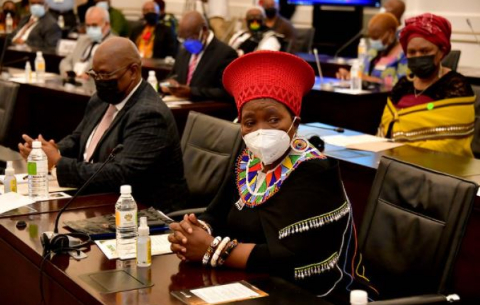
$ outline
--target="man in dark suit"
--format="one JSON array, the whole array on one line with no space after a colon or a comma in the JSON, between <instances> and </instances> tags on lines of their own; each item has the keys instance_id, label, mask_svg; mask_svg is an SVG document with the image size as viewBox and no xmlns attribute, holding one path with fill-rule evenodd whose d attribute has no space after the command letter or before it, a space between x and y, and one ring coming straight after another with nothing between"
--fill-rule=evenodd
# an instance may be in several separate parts
<instances>
[{"instance_id":1,"label":"man in dark suit","mask_svg":"<svg viewBox=\"0 0 480 305\"><path fill-rule=\"evenodd\" d=\"M181 149L175 121L171 112L152 87L141 78L141 59L133 43L125 38L114 37L102 43L94 55L93 68L89 73L95 81L97 92L91 99L87 107L84 118L74 132L56 144L53 140L47 141L40 134L38 138L48 158L50 168L56 166L56 175L60 186L79 187L86 182L108 157L112 150L119 144L123 144L124 149L116 155L115 159L104 167L88 188L88 192L118 192L122 184L131 184L134 198L143 204L150 205L167 212L172 210L174 205L180 205L186 198L188 192L184 176ZM25 144L18 144L22 157L27 158L30 151L32 139L24 134Z\"/></svg>"},{"instance_id":2,"label":"man in dark suit","mask_svg":"<svg viewBox=\"0 0 480 305\"><path fill-rule=\"evenodd\" d=\"M148 1L144 3L142 10L144 18L143 22L134 27L130 36L130 38L136 45L139 50L142 57L145 58L164 58L168 56L174 57L177 52L177 40L176 35L171 28L159 22L160 16L160 9L157 3L153 1Z\"/></svg>"},{"instance_id":3,"label":"man in dark suit","mask_svg":"<svg viewBox=\"0 0 480 305\"><path fill-rule=\"evenodd\" d=\"M169 85L160 87L164 93L169 93L175 96L189 99L193 101L204 100L229 100L231 99L224 89L222 82L222 77L223 71L230 62L237 58L237 53L230 47L218 40L208 28L204 17L199 13L194 10L185 14L181 20L178 33L179 39L183 44L183 48L179 52L176 58L171 77L168 81Z\"/></svg>"},{"instance_id":4,"label":"man in dark suit","mask_svg":"<svg viewBox=\"0 0 480 305\"><path fill-rule=\"evenodd\" d=\"M14 44L21 45L26 43L28 46L45 50L55 50L58 42L61 38L62 32L55 19L51 14L46 11L45 0L30 0L30 10L31 14L23 18L20 22L16 30L12 34L12 43Z\"/></svg>"}]
</instances>

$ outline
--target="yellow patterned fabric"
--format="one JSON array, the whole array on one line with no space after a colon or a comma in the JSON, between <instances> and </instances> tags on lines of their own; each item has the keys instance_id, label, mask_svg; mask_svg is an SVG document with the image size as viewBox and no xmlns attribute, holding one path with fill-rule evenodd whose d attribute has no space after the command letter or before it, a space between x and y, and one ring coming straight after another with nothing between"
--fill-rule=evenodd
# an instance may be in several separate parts
<instances>
[{"instance_id":1,"label":"yellow patterned fabric","mask_svg":"<svg viewBox=\"0 0 480 305\"><path fill-rule=\"evenodd\" d=\"M475 96L461 97L440 100L401 109L397 109L389 98L382 117L380 132L384 135L388 135L396 142L404 142L410 145L429 149L464 156L473 157L470 145L473 137L475 116L474 109Z\"/></svg>"}]
</instances>

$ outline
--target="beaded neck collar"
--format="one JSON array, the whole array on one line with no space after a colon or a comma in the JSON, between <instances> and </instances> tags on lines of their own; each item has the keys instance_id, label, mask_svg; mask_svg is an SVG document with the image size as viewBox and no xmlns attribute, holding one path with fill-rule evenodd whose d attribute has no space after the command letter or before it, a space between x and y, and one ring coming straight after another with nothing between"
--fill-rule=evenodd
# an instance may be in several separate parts
<instances>
[{"instance_id":1,"label":"beaded neck collar","mask_svg":"<svg viewBox=\"0 0 480 305\"><path fill-rule=\"evenodd\" d=\"M302 162L314 159L326 159L325 155L318 151L311 143L300 152L291 149L288 155L284 158L282 162L273 169L264 174L266 179L259 181L259 174L262 170L262 165L260 159L256 157L247 149L244 150L237 160L237 166L236 171L237 177L236 182L240 197L239 201L235 204L240 211L245 205L251 209L262 204L280 190L282 184L285 180ZM257 182L261 184L257 191Z\"/></svg>"}]
</instances>

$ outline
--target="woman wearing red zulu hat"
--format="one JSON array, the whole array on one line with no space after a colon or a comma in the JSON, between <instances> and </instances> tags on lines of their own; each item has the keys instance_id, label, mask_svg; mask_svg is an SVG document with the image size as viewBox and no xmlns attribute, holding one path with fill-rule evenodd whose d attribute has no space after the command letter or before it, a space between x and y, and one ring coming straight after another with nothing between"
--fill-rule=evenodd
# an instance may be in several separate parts
<instances>
[{"instance_id":1,"label":"woman wearing red zulu hat","mask_svg":"<svg viewBox=\"0 0 480 305\"><path fill-rule=\"evenodd\" d=\"M314 85L314 71L305 61L288 53L268 51L259 51L245 55L231 63L224 72L223 82L226 89L235 99L246 148L238 158L236 171L232 177L230 188L225 190L223 198L208 207L207 211L197 220L194 215L186 215L182 222L170 226L176 232L168 237L172 244L172 249L180 258L190 261L200 261L209 266L224 266L258 272L266 272L286 278L302 286L313 289L317 294L328 294L344 276L342 269L351 223L350 205L347 199L341 182L337 162L328 159L305 139L297 136L302 98Z\"/></svg>"}]
</instances>

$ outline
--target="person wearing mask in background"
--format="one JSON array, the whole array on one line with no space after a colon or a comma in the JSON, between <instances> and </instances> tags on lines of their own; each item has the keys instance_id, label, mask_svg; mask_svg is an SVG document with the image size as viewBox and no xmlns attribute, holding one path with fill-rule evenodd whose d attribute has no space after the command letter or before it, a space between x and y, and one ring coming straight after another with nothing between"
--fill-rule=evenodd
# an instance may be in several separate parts
<instances>
[{"instance_id":1,"label":"person wearing mask in background","mask_svg":"<svg viewBox=\"0 0 480 305\"><path fill-rule=\"evenodd\" d=\"M396 32L398 25L397 19L390 13L379 13L372 17L368 25L368 34L370 43L370 47L368 51L367 58L365 59L362 80L382 84L388 88L393 87L401 77L405 76L408 72L407 59L397 38ZM342 67L337 73L337 78L344 79L350 79L350 72Z\"/></svg>"},{"instance_id":2,"label":"person wearing mask in background","mask_svg":"<svg viewBox=\"0 0 480 305\"><path fill-rule=\"evenodd\" d=\"M4 30L5 32L6 28L6 18L9 13L11 17L13 22L13 29L16 29L20 19L17 10L15 3L12 1L5 1L2 6L2 11L0 14L0 28Z\"/></svg>"},{"instance_id":3,"label":"person wearing mask in background","mask_svg":"<svg viewBox=\"0 0 480 305\"><path fill-rule=\"evenodd\" d=\"M449 21L442 17L428 13L406 20L406 24L400 35L400 41L403 49L408 59L408 66L412 74L401 78L393 89L388 99L382 118L379 134L392 139L396 142L400 142L419 147L463 156L472 157L470 145L473 137L475 116L474 106L475 100L474 92L465 77L458 73L442 66L442 59L451 51L451 25Z\"/></svg>"},{"instance_id":4,"label":"person wearing mask in background","mask_svg":"<svg viewBox=\"0 0 480 305\"><path fill-rule=\"evenodd\" d=\"M122 143L124 149L115 155L115 159L105 165L86 190L87 193L118 193L121 185L128 184L132 185L133 195L137 201L165 212L172 211L175 205L180 204L186 200L188 191L184 175L181 149L175 120L170 110L149 83L143 80L141 74L141 59L135 45L128 38L114 37L102 43L95 54L93 61L93 69L88 72L93 79L97 90L88 103L84 117L74 132L56 144L54 140L47 141L40 134L38 137L48 158L49 169L55 166L57 179L60 185L77 188L84 184L102 165L114 148ZM32 138L23 134L24 143L19 144L20 153L26 159L31 149Z\"/></svg>"},{"instance_id":5,"label":"person wearing mask in background","mask_svg":"<svg viewBox=\"0 0 480 305\"><path fill-rule=\"evenodd\" d=\"M153 1L146 1L142 8L144 22L133 28L130 38L136 45L143 59L144 58L164 58L168 56L175 57L177 50L177 39L175 34L171 28L159 23L160 13L159 5Z\"/></svg>"},{"instance_id":6,"label":"person wearing mask in background","mask_svg":"<svg viewBox=\"0 0 480 305\"><path fill-rule=\"evenodd\" d=\"M393 14L396 18L400 26L402 23L402 18L405 11L405 3L401 0L387 0L383 5L383 6L380 10L381 13L387 12Z\"/></svg>"},{"instance_id":7,"label":"person wearing mask in background","mask_svg":"<svg viewBox=\"0 0 480 305\"><path fill-rule=\"evenodd\" d=\"M95 53L100 44L107 39L113 37L110 28L109 15L107 11L100 7L93 6L87 10L85 19L86 21L86 35L81 35L78 40L74 50L60 62L59 68L61 76L66 77L68 71L74 71L76 76L83 79L90 79L87 73L92 67L92 62Z\"/></svg>"},{"instance_id":8,"label":"person wearing mask in background","mask_svg":"<svg viewBox=\"0 0 480 305\"><path fill-rule=\"evenodd\" d=\"M233 35L228 44L241 56L248 53L259 50L265 50L278 51L282 49L283 37L269 29L265 25L265 20L266 16L263 7L259 6L255 6L247 10L246 17L247 30L241 30Z\"/></svg>"},{"instance_id":9,"label":"person wearing mask in background","mask_svg":"<svg viewBox=\"0 0 480 305\"><path fill-rule=\"evenodd\" d=\"M213 32L209 30L205 18L198 11L191 11L184 14L180 22L178 35L179 39L183 46L178 53L170 77L167 81L169 86L161 86L161 90L165 93L173 95L177 97L189 99L193 101L211 100L230 101L230 97L224 89L222 82L222 75L225 67L237 57L236 52L231 48L222 42L215 38Z\"/></svg>"},{"instance_id":10,"label":"person wearing mask in background","mask_svg":"<svg viewBox=\"0 0 480 305\"><path fill-rule=\"evenodd\" d=\"M111 6L111 0L95 0L96 6L100 6L108 11L110 16L110 23L112 31L116 34L123 37L129 37L130 31L128 22L125 17L121 11Z\"/></svg>"},{"instance_id":11,"label":"person wearing mask in background","mask_svg":"<svg viewBox=\"0 0 480 305\"><path fill-rule=\"evenodd\" d=\"M16 2L16 10L18 14L18 18L21 19L26 16L30 15L30 5L29 0L23 0Z\"/></svg>"},{"instance_id":12,"label":"person wearing mask in background","mask_svg":"<svg viewBox=\"0 0 480 305\"><path fill-rule=\"evenodd\" d=\"M30 8L31 14L21 19L17 28L12 34L12 43L15 45L21 45L26 44L30 47L37 48L46 51L54 51L58 42L61 38L62 32L57 23L57 20L50 14L47 11L45 0L30 0Z\"/></svg>"},{"instance_id":13,"label":"person wearing mask in background","mask_svg":"<svg viewBox=\"0 0 480 305\"><path fill-rule=\"evenodd\" d=\"M274 0L262 0L261 4L265 11L266 18L265 23L266 26L277 33L283 35L285 40L288 41L294 42L296 38L296 32L291 22L279 14L279 7L278 3Z\"/></svg>"},{"instance_id":14,"label":"person wearing mask in background","mask_svg":"<svg viewBox=\"0 0 480 305\"><path fill-rule=\"evenodd\" d=\"M160 23L172 29L172 30L177 36L178 26L178 21L174 15L166 12L166 4L164 0L155 0L155 1L158 5L160 9Z\"/></svg>"},{"instance_id":15,"label":"person wearing mask in background","mask_svg":"<svg viewBox=\"0 0 480 305\"><path fill-rule=\"evenodd\" d=\"M75 0L46 0L47 6L48 4L49 11L58 22L59 16L63 16L64 21L65 29L69 30L71 29L75 29L77 24L77 18L75 14L74 9L76 3Z\"/></svg>"}]
</instances>

